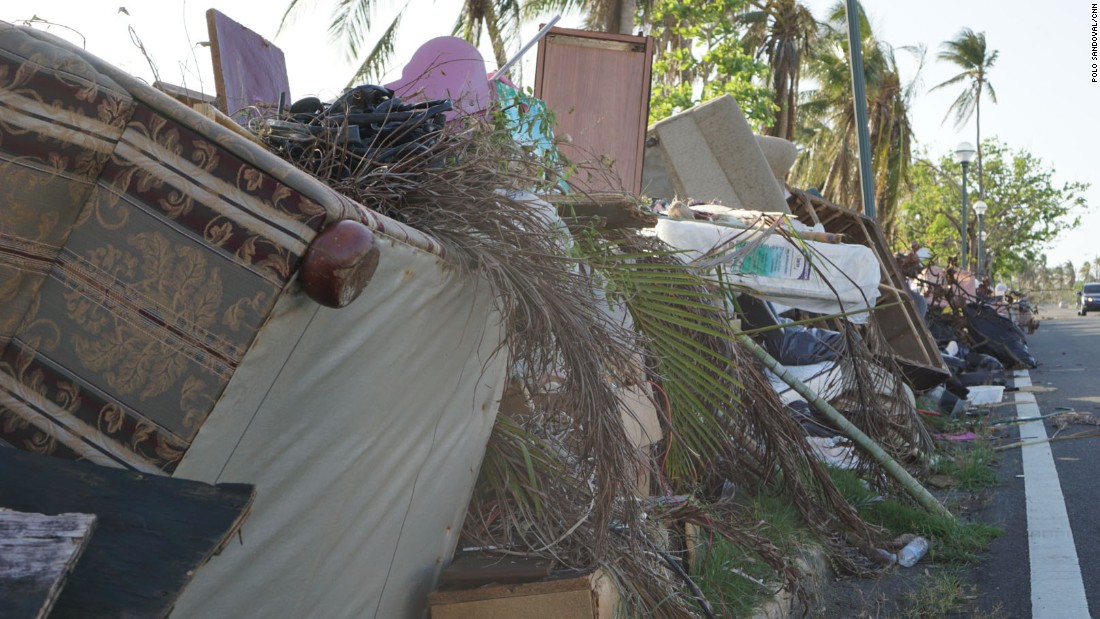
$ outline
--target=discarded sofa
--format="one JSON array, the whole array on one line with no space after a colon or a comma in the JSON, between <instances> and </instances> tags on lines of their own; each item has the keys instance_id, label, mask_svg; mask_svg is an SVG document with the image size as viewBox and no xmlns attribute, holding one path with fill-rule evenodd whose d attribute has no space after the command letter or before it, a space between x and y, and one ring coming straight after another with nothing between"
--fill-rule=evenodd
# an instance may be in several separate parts
<instances>
[{"instance_id":1,"label":"discarded sofa","mask_svg":"<svg viewBox=\"0 0 1100 619\"><path fill-rule=\"evenodd\" d=\"M27 451L210 483L253 484L257 496L239 537L196 573L176 606L173 617L409 617L422 615L439 570L452 553L502 393L506 359L493 354L502 338L490 286L446 268L443 249L432 238L352 202L258 146L95 57L47 33L0 22L0 410L0 440Z\"/></svg>"}]
</instances>

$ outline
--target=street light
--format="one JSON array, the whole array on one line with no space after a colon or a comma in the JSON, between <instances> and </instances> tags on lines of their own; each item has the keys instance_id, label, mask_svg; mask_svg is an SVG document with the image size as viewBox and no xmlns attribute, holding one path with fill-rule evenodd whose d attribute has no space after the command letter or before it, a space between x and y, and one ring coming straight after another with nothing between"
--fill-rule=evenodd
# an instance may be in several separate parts
<instances>
[{"instance_id":1,"label":"street light","mask_svg":"<svg viewBox=\"0 0 1100 619\"><path fill-rule=\"evenodd\" d=\"M961 234L962 239L961 252L961 268L966 271L968 267L967 250L967 229L968 211L967 213L968 200L966 182L969 163L973 160L977 152L973 146L967 142L961 142L956 148L955 153L962 167L962 201Z\"/></svg>"},{"instance_id":2,"label":"street light","mask_svg":"<svg viewBox=\"0 0 1100 619\"><path fill-rule=\"evenodd\" d=\"M984 201L979 200L972 206L978 218L979 231L978 236L978 250L977 254L978 262L978 278L980 280L984 272L984 255L983 251L984 239L984 215L988 207Z\"/></svg>"}]
</instances>

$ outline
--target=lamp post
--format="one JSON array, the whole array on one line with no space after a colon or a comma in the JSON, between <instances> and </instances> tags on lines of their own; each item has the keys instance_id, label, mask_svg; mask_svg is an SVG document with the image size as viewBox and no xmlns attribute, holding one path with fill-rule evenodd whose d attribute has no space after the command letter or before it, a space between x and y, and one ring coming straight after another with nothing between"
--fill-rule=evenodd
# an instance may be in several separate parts
<instances>
[{"instance_id":1,"label":"lamp post","mask_svg":"<svg viewBox=\"0 0 1100 619\"><path fill-rule=\"evenodd\" d=\"M969 163L973 160L976 154L975 148L969 142L962 142L956 148L955 153L962 167L962 196L961 231L961 258L960 265L963 270L968 270L968 258L967 253L968 237L967 233L968 215L968 201L966 181Z\"/></svg>"},{"instance_id":2,"label":"lamp post","mask_svg":"<svg viewBox=\"0 0 1100 619\"><path fill-rule=\"evenodd\" d=\"M984 273L984 215L988 207L984 201L980 200L973 205L973 209L978 219L978 224L979 228L978 235L977 267L978 277L980 281Z\"/></svg>"}]
</instances>

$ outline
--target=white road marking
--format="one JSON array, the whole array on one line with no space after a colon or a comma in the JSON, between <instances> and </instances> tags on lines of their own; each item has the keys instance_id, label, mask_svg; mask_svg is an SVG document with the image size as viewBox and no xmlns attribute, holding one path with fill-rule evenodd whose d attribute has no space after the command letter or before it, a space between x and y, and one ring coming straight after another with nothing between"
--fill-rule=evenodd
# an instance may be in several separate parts
<instances>
[{"instance_id":1,"label":"white road marking","mask_svg":"<svg viewBox=\"0 0 1100 619\"><path fill-rule=\"evenodd\" d=\"M1063 619L1071 617L1090 617L1076 549L1057 472L1049 443L1022 446L1030 563L1032 612L1033 619ZM1033 393L1016 392L1017 417L1022 419L1041 416ZM1045 440L1047 433L1041 420L1020 423L1020 434L1033 435ZM1023 388L1031 385L1030 376L1026 369L1014 372L1014 385Z\"/></svg>"}]
</instances>

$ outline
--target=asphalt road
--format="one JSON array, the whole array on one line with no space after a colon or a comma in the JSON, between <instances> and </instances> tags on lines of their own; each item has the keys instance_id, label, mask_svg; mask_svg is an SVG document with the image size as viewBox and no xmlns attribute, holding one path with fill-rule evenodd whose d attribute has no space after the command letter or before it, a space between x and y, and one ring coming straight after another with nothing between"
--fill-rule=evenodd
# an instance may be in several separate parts
<instances>
[{"instance_id":1,"label":"asphalt road","mask_svg":"<svg viewBox=\"0 0 1100 619\"><path fill-rule=\"evenodd\" d=\"M1029 537L1044 545L1055 539L1066 539L1067 532L1028 524L1022 449L1014 448L1001 452L1001 486L981 515L981 519L1002 526L1005 534L993 544L987 559L972 569L971 576L979 594L978 607L992 617L1025 618L1085 619L1090 616L1100 617L1100 436L1053 441L1049 444L1065 504L1089 611L1072 610L1072 604L1052 603L1049 595L1036 606L1033 602L1033 589L1045 593L1032 585L1038 575L1032 573L1029 549ZM1041 389L1034 396L1041 414L1046 415L1066 409L1094 414L1100 419L1100 315L1078 316L1071 310L1045 309L1040 329L1028 339L1029 349L1039 363L1039 368L1029 370L1031 384ZM1060 438L1079 433L1100 433L1100 426L1081 424L1070 425L1060 430L1049 420L1045 422L1047 436ZM994 417L1015 416L1012 405L998 408ZM1019 439L1026 441L1037 438L1025 435ZM1006 393L1006 400L1013 399L1013 393Z\"/></svg>"}]
</instances>

